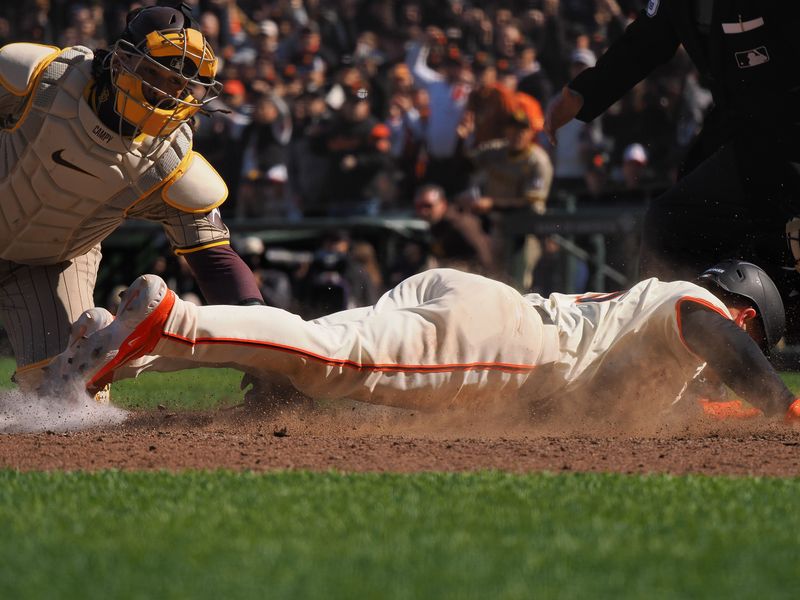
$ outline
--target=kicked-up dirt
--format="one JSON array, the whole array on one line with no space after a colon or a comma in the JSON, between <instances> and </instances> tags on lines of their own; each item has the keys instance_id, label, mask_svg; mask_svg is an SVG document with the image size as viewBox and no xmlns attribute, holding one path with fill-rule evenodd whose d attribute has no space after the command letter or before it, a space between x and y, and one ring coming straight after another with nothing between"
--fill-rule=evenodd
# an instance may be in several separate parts
<instances>
[{"instance_id":1,"label":"kicked-up dirt","mask_svg":"<svg viewBox=\"0 0 800 600\"><path fill-rule=\"evenodd\" d=\"M267 414L242 407L203 412L133 411L122 424L107 424L70 432L10 433L0 435L0 468L33 470L164 469L171 470L220 468L242 470L294 469L389 472L504 470L519 473L539 471L567 472L572 471L597 472L800 476L800 433L775 420L762 418L728 423L695 417L689 422L619 427L616 423L579 422L538 424L526 419L491 420L447 414L426 414L347 403L336 407L292 409Z\"/></svg>"}]
</instances>

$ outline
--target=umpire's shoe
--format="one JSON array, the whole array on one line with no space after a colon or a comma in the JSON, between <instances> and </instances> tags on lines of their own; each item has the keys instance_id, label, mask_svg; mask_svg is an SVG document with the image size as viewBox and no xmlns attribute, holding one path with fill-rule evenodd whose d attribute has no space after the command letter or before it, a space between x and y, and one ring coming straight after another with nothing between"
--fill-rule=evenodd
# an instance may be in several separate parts
<instances>
[{"instance_id":1,"label":"umpire's shoe","mask_svg":"<svg viewBox=\"0 0 800 600\"><path fill-rule=\"evenodd\" d=\"M72 365L74 376L81 378L89 390L101 388L112 380L114 370L134 359L145 355L153 349L161 337L164 325L175 302L175 295L160 277L153 275L143 275L136 279L132 285L121 295L121 302L115 319L106 327L78 342ZM70 376L64 376L64 381L69 380Z\"/></svg>"}]
</instances>

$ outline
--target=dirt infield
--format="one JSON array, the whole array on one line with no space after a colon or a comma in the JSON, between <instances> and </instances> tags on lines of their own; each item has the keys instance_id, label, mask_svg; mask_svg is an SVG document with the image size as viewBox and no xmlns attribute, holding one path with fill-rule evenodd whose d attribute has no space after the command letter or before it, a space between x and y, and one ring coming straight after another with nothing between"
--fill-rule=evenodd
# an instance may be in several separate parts
<instances>
[{"instance_id":1,"label":"dirt infield","mask_svg":"<svg viewBox=\"0 0 800 600\"><path fill-rule=\"evenodd\" d=\"M354 405L336 411L315 409L269 416L254 414L239 408L209 412L133 412L123 425L77 432L0 435L0 467L24 470L162 469L246 469L250 470L295 469L392 472L451 471L498 469L516 472L547 471L590 471L634 473L687 473L786 476L800 475L800 433L765 419L731 424L699 421L641 431L614 432L612 426L597 427L578 424L568 429L513 423L487 425L480 421L379 409Z\"/></svg>"}]
</instances>

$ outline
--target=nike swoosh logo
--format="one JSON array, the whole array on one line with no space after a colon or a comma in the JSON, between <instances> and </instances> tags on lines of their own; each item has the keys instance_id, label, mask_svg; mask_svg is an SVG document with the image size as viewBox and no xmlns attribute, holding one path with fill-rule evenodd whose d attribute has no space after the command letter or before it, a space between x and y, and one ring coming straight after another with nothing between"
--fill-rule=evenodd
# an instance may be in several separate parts
<instances>
[{"instance_id":1,"label":"nike swoosh logo","mask_svg":"<svg viewBox=\"0 0 800 600\"><path fill-rule=\"evenodd\" d=\"M127 345L132 346L134 345L142 339L142 336L138 336L134 338L127 340Z\"/></svg>"},{"instance_id":2,"label":"nike swoosh logo","mask_svg":"<svg viewBox=\"0 0 800 600\"><path fill-rule=\"evenodd\" d=\"M65 149L61 149L56 151L52 153L51 157L54 163L58 164L71 169L95 178L99 178L95 175L64 159L62 155Z\"/></svg>"}]
</instances>

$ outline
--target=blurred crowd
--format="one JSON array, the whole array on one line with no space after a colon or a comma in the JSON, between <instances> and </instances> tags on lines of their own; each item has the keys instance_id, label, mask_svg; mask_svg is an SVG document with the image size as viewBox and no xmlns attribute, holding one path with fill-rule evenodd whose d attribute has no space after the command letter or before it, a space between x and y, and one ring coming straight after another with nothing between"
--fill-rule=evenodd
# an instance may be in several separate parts
<instances>
[{"instance_id":1,"label":"blurred crowd","mask_svg":"<svg viewBox=\"0 0 800 600\"><path fill-rule=\"evenodd\" d=\"M191 0L198 23L221 59L222 93L196 125L195 146L227 180L231 196L222 208L225 219L329 217L364 215L417 216L432 224L429 246L404 250L408 264L364 267L375 290L385 289L400 274L432 263L457 265L502 277L510 251L521 256L524 288L537 289L536 266L556 245L530 236L512 245L501 239L499 222L516 211L543 213L566 197L635 203L669 182L711 99L682 54L638 86L602 117L589 124L574 122L560 130L558 146L550 147L541 132L546 103L573 75L590 66L647 2L638 0ZM105 47L120 34L128 10L155 2L25 0L0 6L0 42L33 41L60 46ZM331 247L343 248L342 232L330 232L304 270L313 274L314 261ZM293 271L289 287L295 291L303 286ZM349 261L359 244L346 240Z\"/></svg>"}]
</instances>

